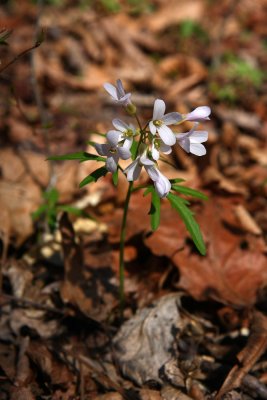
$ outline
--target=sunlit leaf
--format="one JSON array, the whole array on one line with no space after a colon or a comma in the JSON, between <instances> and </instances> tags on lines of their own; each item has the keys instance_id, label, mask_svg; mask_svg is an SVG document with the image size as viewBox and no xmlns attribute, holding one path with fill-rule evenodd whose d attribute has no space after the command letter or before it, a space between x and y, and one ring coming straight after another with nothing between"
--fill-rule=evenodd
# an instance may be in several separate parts
<instances>
[{"instance_id":1,"label":"sunlit leaf","mask_svg":"<svg viewBox=\"0 0 267 400\"><path fill-rule=\"evenodd\" d=\"M94 154L92 154L85 152L76 152L78 153L74 153L56 156L51 156L46 159L49 160L54 160L58 161L63 160L78 160L81 162L90 160L101 161L105 162L106 160L105 158Z\"/></svg>"},{"instance_id":2,"label":"sunlit leaf","mask_svg":"<svg viewBox=\"0 0 267 400\"><path fill-rule=\"evenodd\" d=\"M43 214L47 211L48 207L47 204L42 204L37 210L31 213L32 218L35 220L36 220L42 216L42 214Z\"/></svg>"},{"instance_id":3,"label":"sunlit leaf","mask_svg":"<svg viewBox=\"0 0 267 400\"><path fill-rule=\"evenodd\" d=\"M113 184L116 186L118 185L118 168L112 175Z\"/></svg>"},{"instance_id":4,"label":"sunlit leaf","mask_svg":"<svg viewBox=\"0 0 267 400\"><path fill-rule=\"evenodd\" d=\"M44 192L43 197L48 203L48 207L50 208L54 206L57 202L59 197L59 193L58 193L57 189L53 188L49 190Z\"/></svg>"},{"instance_id":5,"label":"sunlit leaf","mask_svg":"<svg viewBox=\"0 0 267 400\"><path fill-rule=\"evenodd\" d=\"M95 182L100 178L106 175L108 171L107 170L105 167L100 167L94 171L80 182L79 187L81 188L90 183Z\"/></svg>"},{"instance_id":6,"label":"sunlit leaf","mask_svg":"<svg viewBox=\"0 0 267 400\"><path fill-rule=\"evenodd\" d=\"M135 159L136 157L136 155L138 147L138 142L134 141L132 142L134 143L132 143L130 151L131 151L132 159Z\"/></svg>"},{"instance_id":7,"label":"sunlit leaf","mask_svg":"<svg viewBox=\"0 0 267 400\"><path fill-rule=\"evenodd\" d=\"M151 186L147 188L148 189L144 192L144 196L145 196L149 193L151 193L151 206L149 212L150 218L151 228L154 232L158 227L160 222L160 209L161 203L160 198L156 192L153 186Z\"/></svg>"},{"instance_id":8,"label":"sunlit leaf","mask_svg":"<svg viewBox=\"0 0 267 400\"><path fill-rule=\"evenodd\" d=\"M205 246L199 226L193 216L193 214L189 208L188 208L186 203L184 200L177 196L171 193L169 193L167 197L167 198L170 202L173 208L178 212L193 240L197 248L202 255L206 255L206 250Z\"/></svg>"},{"instance_id":9,"label":"sunlit leaf","mask_svg":"<svg viewBox=\"0 0 267 400\"><path fill-rule=\"evenodd\" d=\"M176 178L174 179L170 179L171 184L185 182L185 180L180 178Z\"/></svg>"},{"instance_id":10,"label":"sunlit leaf","mask_svg":"<svg viewBox=\"0 0 267 400\"><path fill-rule=\"evenodd\" d=\"M208 198L206 195L194 189L179 185L172 185L172 189L183 194L194 197L199 198L203 200L207 200Z\"/></svg>"}]
</instances>

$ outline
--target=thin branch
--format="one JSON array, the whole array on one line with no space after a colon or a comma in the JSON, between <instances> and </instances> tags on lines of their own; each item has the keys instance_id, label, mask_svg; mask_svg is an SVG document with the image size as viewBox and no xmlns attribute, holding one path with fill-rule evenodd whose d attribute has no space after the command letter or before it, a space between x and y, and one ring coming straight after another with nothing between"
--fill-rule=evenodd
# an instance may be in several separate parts
<instances>
[{"instance_id":1,"label":"thin branch","mask_svg":"<svg viewBox=\"0 0 267 400\"><path fill-rule=\"evenodd\" d=\"M14 63L22 57L33 50L37 48L41 45L42 41L36 41L36 42L32 47L28 48L20 53L16 56L14 58L1 68L0 69L0 74L4 71Z\"/></svg>"}]
</instances>

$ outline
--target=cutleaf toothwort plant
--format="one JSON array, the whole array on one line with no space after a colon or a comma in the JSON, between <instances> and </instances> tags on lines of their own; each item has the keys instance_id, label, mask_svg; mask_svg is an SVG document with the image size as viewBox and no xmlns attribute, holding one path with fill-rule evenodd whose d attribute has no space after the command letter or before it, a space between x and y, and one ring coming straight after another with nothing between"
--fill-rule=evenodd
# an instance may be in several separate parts
<instances>
[{"instance_id":1,"label":"cutleaf toothwort plant","mask_svg":"<svg viewBox=\"0 0 267 400\"><path fill-rule=\"evenodd\" d=\"M211 111L208 106L198 107L188 114L181 114L177 112L165 113L166 109L165 101L159 99L155 99L152 118L142 126L136 107L131 100L131 93L125 93L121 80L117 80L116 86L109 83L104 84L105 89L116 103L124 107L128 114L132 116L136 125L127 123L119 119L113 119L112 124L114 128L106 133L106 143L102 144L89 142L95 147L98 155L83 152L59 156L49 157L54 160L76 159L81 161L94 160L105 163L82 181L80 187L95 181L109 172L113 173L113 182L117 185L119 172L123 173L128 181L129 185L124 206L124 211L122 220L120 242L120 300L123 305L124 293L124 250L126 223L130 198L132 192L145 187L144 195L151 194L151 205L149 213L151 218L151 225L153 231L159 227L161 198L166 198L179 214L199 251L203 256L206 250L199 227L188 207L189 203L185 198L178 195L197 197L201 199L207 199L204 194L179 184L183 179L169 179L160 172L157 161L164 155L171 154L173 146L178 144L187 152L201 157L207 153L203 144L208 138L208 131L197 130L199 123L208 120ZM184 133L177 133L169 127L182 124L185 120L194 123L191 129ZM135 185L143 168L145 170L153 184L141 185ZM120 159L129 160L129 164L124 170L120 165Z\"/></svg>"}]
</instances>

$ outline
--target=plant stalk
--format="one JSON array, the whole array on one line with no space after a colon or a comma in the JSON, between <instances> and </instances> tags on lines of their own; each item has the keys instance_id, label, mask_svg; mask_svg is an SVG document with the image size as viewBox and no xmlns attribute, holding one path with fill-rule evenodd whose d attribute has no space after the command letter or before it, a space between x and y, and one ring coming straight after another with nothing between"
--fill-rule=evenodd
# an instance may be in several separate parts
<instances>
[{"instance_id":1,"label":"plant stalk","mask_svg":"<svg viewBox=\"0 0 267 400\"><path fill-rule=\"evenodd\" d=\"M126 195L122 219L120 235L120 242L119 265L119 288L120 310L120 315L122 320L125 303L124 282L124 252L125 248L126 228L127 218L129 206L130 199L134 182L130 180L128 190ZM138 154L138 150L143 139L144 132L137 114L134 115L136 119L141 133L136 152L133 158L135 160Z\"/></svg>"},{"instance_id":2,"label":"plant stalk","mask_svg":"<svg viewBox=\"0 0 267 400\"><path fill-rule=\"evenodd\" d=\"M120 236L120 243L119 264L119 290L120 308L121 318L123 313L125 303L124 284L124 254L125 246L126 228L127 218L129 206L129 203L132 190L133 183L132 180L129 184L128 190L126 196L122 220Z\"/></svg>"}]
</instances>

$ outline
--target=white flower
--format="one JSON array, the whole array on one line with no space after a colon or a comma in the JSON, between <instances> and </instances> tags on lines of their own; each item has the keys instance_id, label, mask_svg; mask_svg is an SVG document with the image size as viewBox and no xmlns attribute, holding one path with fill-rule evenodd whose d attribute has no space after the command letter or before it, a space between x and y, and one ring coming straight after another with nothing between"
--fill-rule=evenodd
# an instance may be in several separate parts
<instances>
[{"instance_id":1,"label":"white flower","mask_svg":"<svg viewBox=\"0 0 267 400\"><path fill-rule=\"evenodd\" d=\"M114 100L120 104L124 105L125 106L129 105L131 103L130 96L131 98L131 93L125 93L121 80L120 79L116 81L117 85L115 86L109 83L106 83L103 85L106 91L110 94L113 99Z\"/></svg>"},{"instance_id":2,"label":"white flower","mask_svg":"<svg viewBox=\"0 0 267 400\"><path fill-rule=\"evenodd\" d=\"M182 120L182 115L177 112L167 113L169 114L164 115L166 106L163 100L158 99L154 101L153 119L149 123L149 127L152 134L155 135L157 131L162 140L166 145L170 146L174 145L176 141L175 136L171 129L168 126L176 123Z\"/></svg>"},{"instance_id":3,"label":"white flower","mask_svg":"<svg viewBox=\"0 0 267 400\"><path fill-rule=\"evenodd\" d=\"M204 146L200 143L206 142L208 138L208 132L206 131L195 131L196 126L197 128L198 123L195 123L193 127L189 132L177 134L175 135L178 143L187 153L191 153L197 155L197 156L201 156L206 154L206 150Z\"/></svg>"},{"instance_id":4,"label":"white flower","mask_svg":"<svg viewBox=\"0 0 267 400\"><path fill-rule=\"evenodd\" d=\"M171 184L169 180L160 172L158 168L154 165L146 169L148 174L153 181L154 183L155 190L159 197L162 198L167 196L171 188Z\"/></svg>"},{"instance_id":5,"label":"white flower","mask_svg":"<svg viewBox=\"0 0 267 400\"><path fill-rule=\"evenodd\" d=\"M135 133L135 127L131 124L128 125L119 119L113 119L112 124L113 122L113 125L121 134L120 140L123 140L123 138L125 142L123 143L127 142L127 145L125 144L129 149L131 146L133 141L133 137Z\"/></svg>"},{"instance_id":6,"label":"white flower","mask_svg":"<svg viewBox=\"0 0 267 400\"><path fill-rule=\"evenodd\" d=\"M137 157L124 171L127 175L127 180L130 181L134 181L138 179L140 175L143 166L144 166L146 170L155 165L154 161L150 160L147 156L147 149L145 149L142 153L137 156Z\"/></svg>"},{"instance_id":7,"label":"white flower","mask_svg":"<svg viewBox=\"0 0 267 400\"><path fill-rule=\"evenodd\" d=\"M143 166L154 183L155 190L159 197L166 197L171 189L171 184L169 180L159 171L154 161L150 160L147 156L147 148L144 148L138 156L124 171L127 175L127 181L134 181L138 179L141 172Z\"/></svg>"},{"instance_id":8,"label":"white flower","mask_svg":"<svg viewBox=\"0 0 267 400\"><path fill-rule=\"evenodd\" d=\"M170 154L172 150L171 147L171 146L165 144L162 140L162 139L154 137L152 141L152 146L151 150L152 154L152 158L157 161L158 160L160 156L160 152L164 153L165 154Z\"/></svg>"},{"instance_id":9,"label":"white flower","mask_svg":"<svg viewBox=\"0 0 267 400\"><path fill-rule=\"evenodd\" d=\"M211 112L211 111L210 107L206 106L202 106L198 107L191 112L185 115L184 116L184 120L188 121L199 122L210 119L209 116Z\"/></svg>"},{"instance_id":10,"label":"white flower","mask_svg":"<svg viewBox=\"0 0 267 400\"><path fill-rule=\"evenodd\" d=\"M119 158L126 160L131 157L130 147L131 145L129 141L124 141L123 145L120 143L121 137L121 133L114 130L112 130L107 133L107 139L108 143L102 144L95 144L95 147L98 153L103 156L107 156L106 165L107 170L113 173L117 170L117 166L118 164Z\"/></svg>"}]
</instances>

